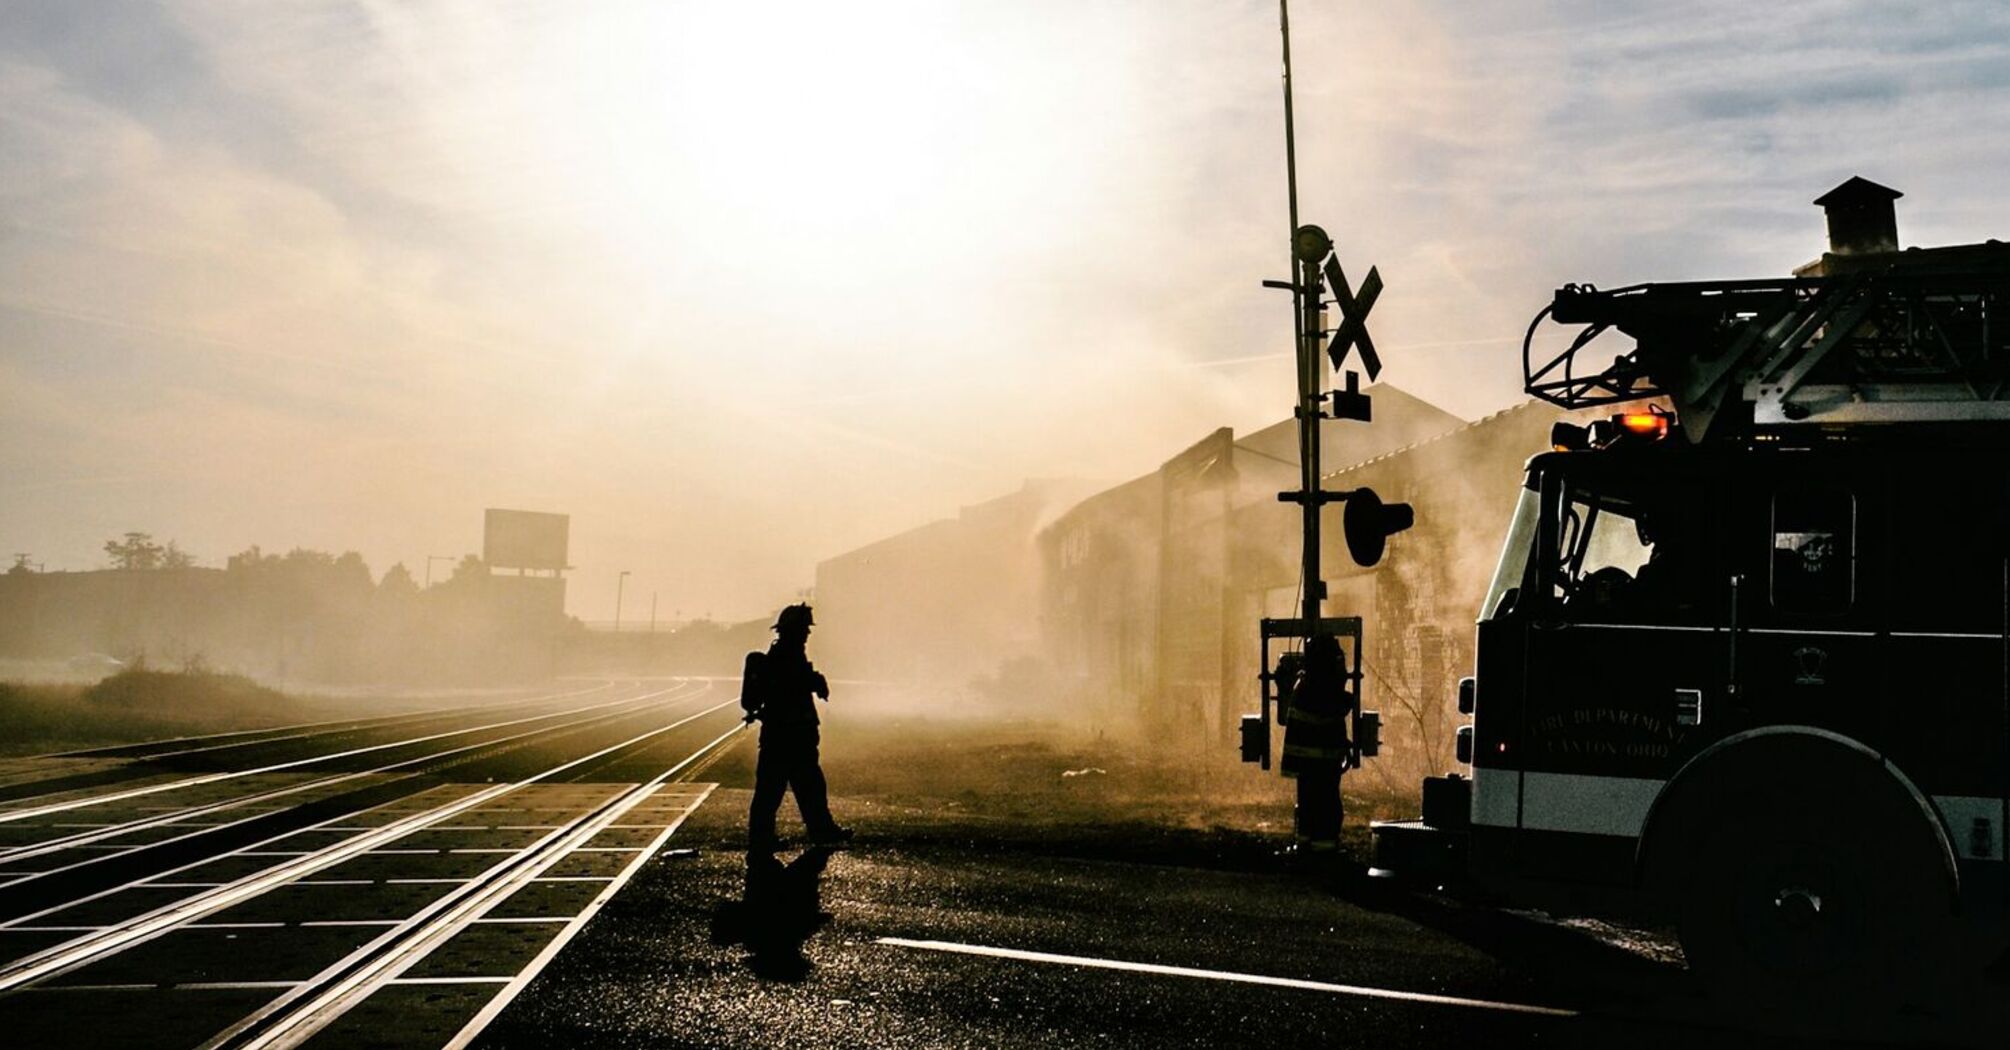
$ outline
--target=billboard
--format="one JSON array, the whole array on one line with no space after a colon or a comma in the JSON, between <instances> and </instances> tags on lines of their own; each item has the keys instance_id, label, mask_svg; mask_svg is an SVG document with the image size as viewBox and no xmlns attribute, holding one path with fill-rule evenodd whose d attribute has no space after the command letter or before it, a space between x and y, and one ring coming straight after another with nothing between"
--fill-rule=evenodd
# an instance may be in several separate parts
<instances>
[{"instance_id":1,"label":"billboard","mask_svg":"<svg viewBox=\"0 0 2010 1050\"><path fill-rule=\"evenodd\" d=\"M483 559L491 568L555 571L567 569L569 526L569 515L490 508L485 511Z\"/></svg>"}]
</instances>

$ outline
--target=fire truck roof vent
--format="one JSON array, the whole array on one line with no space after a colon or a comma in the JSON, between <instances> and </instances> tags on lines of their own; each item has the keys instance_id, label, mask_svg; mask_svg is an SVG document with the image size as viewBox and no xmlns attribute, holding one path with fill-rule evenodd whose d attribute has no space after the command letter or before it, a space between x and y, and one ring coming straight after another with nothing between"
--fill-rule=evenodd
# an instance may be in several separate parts
<instances>
[{"instance_id":1,"label":"fire truck roof vent","mask_svg":"<svg viewBox=\"0 0 2010 1050\"><path fill-rule=\"evenodd\" d=\"M1812 202L1825 210L1829 236L1829 252L1842 255L1897 251L1898 247L1894 203L1903 193L1858 176L1854 176Z\"/></svg>"}]
</instances>

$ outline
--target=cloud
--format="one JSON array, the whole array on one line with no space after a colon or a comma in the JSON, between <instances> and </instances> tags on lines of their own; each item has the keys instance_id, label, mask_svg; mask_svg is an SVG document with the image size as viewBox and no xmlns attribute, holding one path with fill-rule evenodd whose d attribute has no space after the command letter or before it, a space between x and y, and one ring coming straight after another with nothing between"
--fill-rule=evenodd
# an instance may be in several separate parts
<instances>
[{"instance_id":1,"label":"cloud","mask_svg":"<svg viewBox=\"0 0 2010 1050\"><path fill-rule=\"evenodd\" d=\"M37 505L0 505L0 539L87 564L107 524L148 528L218 557L235 544L360 546L376 567L471 546L482 505L527 505L574 512L581 605L601 609L616 568L650 574L677 606L751 614L794 592L820 558L1016 486L1021 475L1127 476L1223 422L1247 429L1284 416L1290 400L1286 301L1259 281L1284 275L1286 230L1275 6L1254 2L726 4L197 0L161 6L32 5L0 31L0 444ZM2000 235L2009 210L1996 185L2010 152L2010 13L1990 2L1938 7L1932 19L1861 0L1789 5L1582 3L1298 5L1294 17L1302 217L1332 231L1351 273L1377 264L1389 285L1373 321L1393 381L1469 416L1518 398L1514 340L1558 284L1778 274L1820 250L1821 222L1809 199L1857 171L1905 190L1900 231L1913 244Z\"/></svg>"}]
</instances>

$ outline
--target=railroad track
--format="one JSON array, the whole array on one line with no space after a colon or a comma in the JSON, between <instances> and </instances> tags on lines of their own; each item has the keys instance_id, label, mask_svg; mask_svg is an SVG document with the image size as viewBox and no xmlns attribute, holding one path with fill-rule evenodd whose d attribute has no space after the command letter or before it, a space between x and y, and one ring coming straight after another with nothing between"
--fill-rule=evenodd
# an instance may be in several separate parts
<instances>
[{"instance_id":1,"label":"railroad track","mask_svg":"<svg viewBox=\"0 0 2010 1050\"><path fill-rule=\"evenodd\" d=\"M522 724L544 718L558 718L582 708L572 708L485 725L454 729L306 756L286 761L258 763L247 768L222 770L93 793L82 791L56 791L0 803L0 824L197 786L305 767L502 725ZM184 754L264 745L297 738L292 737L243 743L226 743L172 754ZM506 707L553 702L573 693L550 697L541 697L499 706ZM410 720L400 715L366 727L371 730L394 727ZM361 730L349 728L303 735L299 738L351 735ZM425 720L446 721L461 713L430 713ZM148 756L141 762L150 763L169 757L165 755ZM595 706L618 704L625 700L611 700Z\"/></svg>"},{"instance_id":2,"label":"railroad track","mask_svg":"<svg viewBox=\"0 0 2010 1050\"><path fill-rule=\"evenodd\" d=\"M286 806L324 797L389 776L414 774L506 746L544 737L551 732L578 729L622 717L653 704L691 700L706 691L702 683L689 683L635 696L542 715L484 724L312 758L288 765L306 765L528 725L533 726L506 735L441 747L362 769L348 770L211 800L192 800L186 805L67 832L49 825L51 837L0 850L0 891L37 880L49 879L144 848L165 846L260 818ZM128 791L63 803L23 814L24 819L126 800L148 792ZM247 778L274 772L269 766L232 775ZM191 787L204 787L217 781L200 777ZM47 858L67 855L67 860L52 864Z\"/></svg>"},{"instance_id":3,"label":"railroad track","mask_svg":"<svg viewBox=\"0 0 2010 1050\"><path fill-rule=\"evenodd\" d=\"M0 811L64 798L85 797L105 786L170 783L191 768L261 765L268 761L251 756L318 746L348 737L366 739L372 735L427 723L450 724L476 713L543 704L554 704L618 687L612 680L593 687L470 705L457 708L328 721L188 737L14 759L0 763Z\"/></svg>"},{"instance_id":4,"label":"railroad track","mask_svg":"<svg viewBox=\"0 0 2010 1050\"><path fill-rule=\"evenodd\" d=\"M488 711L510 707L563 700L613 689L619 683L611 681L565 692L435 707L389 715L314 721L209 734L202 734L51 753L32 757L36 759L95 758L128 758L156 760L284 741L297 740L444 718L477 710Z\"/></svg>"},{"instance_id":5,"label":"railroad track","mask_svg":"<svg viewBox=\"0 0 2010 1050\"><path fill-rule=\"evenodd\" d=\"M501 782L444 784L365 810L336 817L0 925L0 945L52 942L0 966L0 1028L29 1039L83 1002L103 1002L89 1023L115 1025L136 1012L156 1018L162 1044L245 1048L319 1044L393 1007L421 1045L463 1046L654 855L712 787L681 782L740 732L735 702L703 682L693 711L632 733L634 713L618 714L587 730L574 755ZM633 763L675 744L659 770L639 783L594 783L594 771ZM409 1027L415 993L435 1023ZM468 945L501 941L511 949L470 953ZM66 1027L47 1030L72 1042L91 1037ZM191 1008L162 1010L163 994Z\"/></svg>"}]
</instances>

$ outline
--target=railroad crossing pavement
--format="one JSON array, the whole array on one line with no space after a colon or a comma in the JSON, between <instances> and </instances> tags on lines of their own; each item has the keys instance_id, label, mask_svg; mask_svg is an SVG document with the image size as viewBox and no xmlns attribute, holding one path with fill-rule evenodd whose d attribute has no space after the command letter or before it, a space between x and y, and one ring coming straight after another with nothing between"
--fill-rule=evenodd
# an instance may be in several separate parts
<instances>
[{"instance_id":1,"label":"railroad crossing pavement","mask_svg":"<svg viewBox=\"0 0 2010 1050\"><path fill-rule=\"evenodd\" d=\"M481 785L448 785L158 878L0 930L5 957L18 958L119 929L197 895L268 877L276 861L305 871L166 928L123 950L98 956L78 950L81 961L0 1000L0 1029L24 1046L193 1046L246 1018L297 1017L282 1035L243 1045L451 1046L507 1003L668 840L678 824L703 802L713 785L674 782L661 784L553 783L498 789Z\"/></svg>"},{"instance_id":2,"label":"railroad crossing pavement","mask_svg":"<svg viewBox=\"0 0 2010 1050\"><path fill-rule=\"evenodd\" d=\"M1285 871L1260 856L1225 857L1175 836L1125 842L1126 831L1048 834L921 810L839 808L862 837L849 851L785 853L777 870L753 869L755 901L748 905L749 868L739 851L747 792L724 787L679 831L679 851L656 860L476 1041L476 1047L1097 1047L1258 1046L1747 1048L1819 1046L1715 1024L1675 958L1627 943L1623 930L1572 925Z\"/></svg>"}]
</instances>

